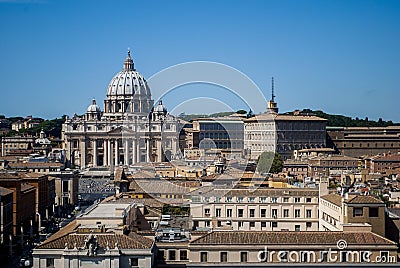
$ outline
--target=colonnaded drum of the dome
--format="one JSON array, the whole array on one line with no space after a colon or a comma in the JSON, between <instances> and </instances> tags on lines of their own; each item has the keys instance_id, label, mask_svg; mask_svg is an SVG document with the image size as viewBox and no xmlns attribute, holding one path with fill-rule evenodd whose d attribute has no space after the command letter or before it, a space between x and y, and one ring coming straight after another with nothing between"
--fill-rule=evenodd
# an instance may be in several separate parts
<instances>
[{"instance_id":1,"label":"colonnaded drum of the dome","mask_svg":"<svg viewBox=\"0 0 400 268\"><path fill-rule=\"evenodd\" d=\"M174 116L170 115L160 99L155 106L151 95L151 91L146 80L136 69L129 50L123 65L123 69L112 78L107 88L103 111L98 105L94 98L88 107L85 114L81 116L74 114L71 118L67 118L64 124L62 133L66 152L67 165L84 169L95 167L101 167L113 170L119 166L132 166L138 163L168 161L179 157L179 121Z\"/></svg>"}]
</instances>

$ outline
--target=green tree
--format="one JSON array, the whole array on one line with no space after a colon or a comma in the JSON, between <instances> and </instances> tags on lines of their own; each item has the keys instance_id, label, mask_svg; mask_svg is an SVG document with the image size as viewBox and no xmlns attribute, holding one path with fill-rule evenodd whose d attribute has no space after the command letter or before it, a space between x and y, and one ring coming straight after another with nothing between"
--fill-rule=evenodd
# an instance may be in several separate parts
<instances>
[{"instance_id":1,"label":"green tree","mask_svg":"<svg viewBox=\"0 0 400 268\"><path fill-rule=\"evenodd\" d=\"M265 151L259 156L257 166L257 171L260 173L268 173L266 172L274 173L278 173L282 171L283 167L283 160L281 155L277 153Z\"/></svg>"},{"instance_id":2,"label":"green tree","mask_svg":"<svg viewBox=\"0 0 400 268\"><path fill-rule=\"evenodd\" d=\"M247 112L245 110L241 109L236 112L238 114L247 114Z\"/></svg>"}]
</instances>

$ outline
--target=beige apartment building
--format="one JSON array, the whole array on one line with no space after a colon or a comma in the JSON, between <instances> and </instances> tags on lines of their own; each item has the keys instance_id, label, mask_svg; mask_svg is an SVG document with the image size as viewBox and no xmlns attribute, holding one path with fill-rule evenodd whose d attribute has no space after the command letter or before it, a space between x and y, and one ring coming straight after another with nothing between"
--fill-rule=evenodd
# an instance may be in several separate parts
<instances>
[{"instance_id":1,"label":"beige apartment building","mask_svg":"<svg viewBox=\"0 0 400 268\"><path fill-rule=\"evenodd\" d=\"M21 137L15 136L17 137L2 137L1 140L1 156L26 156L33 152L33 146L35 141L35 137L27 137L19 136Z\"/></svg>"},{"instance_id":2,"label":"beige apartment building","mask_svg":"<svg viewBox=\"0 0 400 268\"><path fill-rule=\"evenodd\" d=\"M291 188L281 189L258 189L253 191L246 189L215 189L204 187L191 193L191 199L190 208L193 225L193 229L200 230L209 230L222 229L235 230L258 231L318 231L318 198L319 194L318 189L295 189Z\"/></svg>"},{"instance_id":3,"label":"beige apartment building","mask_svg":"<svg viewBox=\"0 0 400 268\"><path fill-rule=\"evenodd\" d=\"M302 179L306 177L314 177L329 176L352 172L358 171L360 170L361 162L356 158L340 155L321 155L317 156L312 156L308 158L298 159L289 159L284 162L283 168L283 172L285 172L292 176Z\"/></svg>"},{"instance_id":4,"label":"beige apartment building","mask_svg":"<svg viewBox=\"0 0 400 268\"><path fill-rule=\"evenodd\" d=\"M346 171L355 171L359 169L359 159L342 155L325 155L323 156L313 157L308 160L309 170L309 174L311 177L316 176L328 176L332 173Z\"/></svg>"},{"instance_id":5,"label":"beige apartment building","mask_svg":"<svg viewBox=\"0 0 400 268\"><path fill-rule=\"evenodd\" d=\"M275 102L269 100L267 112L255 116L244 121L244 148L250 159L256 160L262 152L267 151L280 153L284 160L291 158L293 154L294 150L309 148L326 148L326 126L327 120L313 115L305 114L294 112L293 115L278 114L278 109Z\"/></svg>"},{"instance_id":6,"label":"beige apartment building","mask_svg":"<svg viewBox=\"0 0 400 268\"><path fill-rule=\"evenodd\" d=\"M400 126L388 126L386 127L327 127L327 132L333 145L341 154L355 157L370 156L387 153L396 153L400 151Z\"/></svg>"},{"instance_id":7,"label":"beige apartment building","mask_svg":"<svg viewBox=\"0 0 400 268\"><path fill-rule=\"evenodd\" d=\"M384 202L374 197L362 195L346 194L343 197L337 194L333 193L321 197L319 209L320 209L319 228L320 231L342 231L348 229L358 229L371 230L378 235L385 236L385 206Z\"/></svg>"}]
</instances>

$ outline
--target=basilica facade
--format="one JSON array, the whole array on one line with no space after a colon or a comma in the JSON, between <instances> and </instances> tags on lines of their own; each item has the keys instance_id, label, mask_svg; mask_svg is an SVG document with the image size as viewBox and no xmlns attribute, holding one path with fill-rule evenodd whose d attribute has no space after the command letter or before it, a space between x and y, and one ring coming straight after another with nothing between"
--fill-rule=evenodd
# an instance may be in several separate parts
<instances>
[{"instance_id":1,"label":"basilica facade","mask_svg":"<svg viewBox=\"0 0 400 268\"><path fill-rule=\"evenodd\" d=\"M73 166L82 168L95 167L106 167L110 169L120 165L132 165L145 162L161 162L170 160L178 156L179 150L179 121L168 112L160 99L156 106L151 96L151 92L146 80L135 68L134 63L129 52L124 62L123 70L116 74L109 83L103 110L99 107L94 98L88 107L86 113L82 116L75 115L71 118L67 118L63 126L63 136L65 149L67 153L67 162Z\"/></svg>"}]
</instances>

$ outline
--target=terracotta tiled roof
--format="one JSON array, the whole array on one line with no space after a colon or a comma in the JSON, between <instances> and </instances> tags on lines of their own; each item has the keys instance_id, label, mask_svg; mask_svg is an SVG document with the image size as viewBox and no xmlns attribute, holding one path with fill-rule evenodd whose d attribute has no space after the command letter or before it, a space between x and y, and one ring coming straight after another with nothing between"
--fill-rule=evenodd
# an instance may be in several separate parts
<instances>
[{"instance_id":1,"label":"terracotta tiled roof","mask_svg":"<svg viewBox=\"0 0 400 268\"><path fill-rule=\"evenodd\" d=\"M27 183L23 183L22 185L21 183L21 191L30 191L28 190L37 189L32 185Z\"/></svg>"},{"instance_id":2,"label":"terracotta tiled roof","mask_svg":"<svg viewBox=\"0 0 400 268\"><path fill-rule=\"evenodd\" d=\"M95 233L96 239L100 248L106 248L108 243L109 248L114 248L116 243L118 244L118 248L123 249L147 249L152 247L153 241L137 234L133 233L128 236L122 234L108 233ZM78 248L83 248L85 245L85 240L89 234L87 233L74 233L59 237L49 242L46 242L36 248L39 249L64 249L67 245L68 249L72 249L76 246Z\"/></svg>"},{"instance_id":3,"label":"terracotta tiled roof","mask_svg":"<svg viewBox=\"0 0 400 268\"><path fill-rule=\"evenodd\" d=\"M375 162L400 162L400 155L398 154L390 154L388 155L380 155L370 158Z\"/></svg>"},{"instance_id":4,"label":"terracotta tiled roof","mask_svg":"<svg viewBox=\"0 0 400 268\"><path fill-rule=\"evenodd\" d=\"M151 198L136 198L124 197L120 197L115 200L111 198L110 200L104 201L102 202L115 203L130 203L134 202L137 203L141 203L145 205L146 206L156 208L162 208L164 204L157 199ZM125 196L127 196L130 194L128 193L124 193Z\"/></svg>"},{"instance_id":5,"label":"terracotta tiled roof","mask_svg":"<svg viewBox=\"0 0 400 268\"><path fill-rule=\"evenodd\" d=\"M0 172L0 179L20 179L20 178L16 173Z\"/></svg>"},{"instance_id":6,"label":"terracotta tiled roof","mask_svg":"<svg viewBox=\"0 0 400 268\"><path fill-rule=\"evenodd\" d=\"M261 121L265 120L269 121L269 120L273 119L276 121L326 121L328 120L312 115L290 115L278 114L262 113L264 114L255 115L257 116L245 120L245 122L256 121Z\"/></svg>"},{"instance_id":7,"label":"terracotta tiled roof","mask_svg":"<svg viewBox=\"0 0 400 268\"><path fill-rule=\"evenodd\" d=\"M273 188L267 189L259 189L254 190L248 189L216 189L209 191L204 190L202 193L205 196L229 196L255 197L262 196L268 197L268 196L272 197L285 196L308 196L306 197L313 196L318 197L319 193L318 189L301 189L287 188L271 189ZM198 190L200 191L203 189L201 188Z\"/></svg>"},{"instance_id":8,"label":"terracotta tiled roof","mask_svg":"<svg viewBox=\"0 0 400 268\"><path fill-rule=\"evenodd\" d=\"M146 170L143 170L139 171L131 175L130 174L130 178L139 179L144 179L155 178L155 172Z\"/></svg>"},{"instance_id":9,"label":"terracotta tiled roof","mask_svg":"<svg viewBox=\"0 0 400 268\"><path fill-rule=\"evenodd\" d=\"M189 192L190 188L174 184L172 181L160 180L135 180L131 182L130 181L129 190L135 191L137 193L159 193L184 194Z\"/></svg>"},{"instance_id":10,"label":"terracotta tiled roof","mask_svg":"<svg viewBox=\"0 0 400 268\"><path fill-rule=\"evenodd\" d=\"M75 219L61 229L53 235L42 244L40 245L43 245L47 243L49 243L58 239L61 237L65 236L76 231L80 224L77 224L77 223L76 219Z\"/></svg>"},{"instance_id":11,"label":"terracotta tiled roof","mask_svg":"<svg viewBox=\"0 0 400 268\"><path fill-rule=\"evenodd\" d=\"M115 172L114 182L115 181L127 181L127 179L123 168L119 167L118 167Z\"/></svg>"},{"instance_id":12,"label":"terracotta tiled roof","mask_svg":"<svg viewBox=\"0 0 400 268\"><path fill-rule=\"evenodd\" d=\"M353 204L384 204L384 202L372 196L358 195L349 195L348 199L344 200L344 203ZM342 206L342 197L339 195L334 193L332 194L326 195L322 197L321 198L330 202L338 206Z\"/></svg>"},{"instance_id":13,"label":"terracotta tiled roof","mask_svg":"<svg viewBox=\"0 0 400 268\"><path fill-rule=\"evenodd\" d=\"M383 201L376 198L372 196L358 195L357 195L353 197L349 197L349 199L345 200L345 203L356 204L384 204L384 202Z\"/></svg>"},{"instance_id":14,"label":"terracotta tiled roof","mask_svg":"<svg viewBox=\"0 0 400 268\"><path fill-rule=\"evenodd\" d=\"M329 194L321 197L321 198L334 204L338 206L342 206L342 197L340 195L332 193L333 194Z\"/></svg>"},{"instance_id":15,"label":"terracotta tiled roof","mask_svg":"<svg viewBox=\"0 0 400 268\"><path fill-rule=\"evenodd\" d=\"M276 245L336 245L337 241L344 240L350 245L395 245L395 243L371 232L326 232L322 231L298 232L290 232L242 231L214 231L192 241L191 245L263 245L267 244Z\"/></svg>"},{"instance_id":16,"label":"terracotta tiled roof","mask_svg":"<svg viewBox=\"0 0 400 268\"><path fill-rule=\"evenodd\" d=\"M327 156L319 156L311 158L313 160L317 160L340 161L357 161L360 159L343 155L329 155Z\"/></svg>"},{"instance_id":17,"label":"terracotta tiled roof","mask_svg":"<svg viewBox=\"0 0 400 268\"><path fill-rule=\"evenodd\" d=\"M0 187L0 196L3 196L13 193L13 190L7 189L9 188Z\"/></svg>"},{"instance_id":18,"label":"terracotta tiled roof","mask_svg":"<svg viewBox=\"0 0 400 268\"><path fill-rule=\"evenodd\" d=\"M312 148L308 149L303 149L297 150L302 153L305 152L303 153L310 152L335 152L335 149L329 148Z\"/></svg>"},{"instance_id":19,"label":"terracotta tiled roof","mask_svg":"<svg viewBox=\"0 0 400 268\"><path fill-rule=\"evenodd\" d=\"M22 163L18 162L20 163L9 163L9 166L12 168L24 168L41 167L60 167L65 166L61 163L57 163L49 162L44 163L42 162L32 162Z\"/></svg>"},{"instance_id":20,"label":"terracotta tiled roof","mask_svg":"<svg viewBox=\"0 0 400 268\"><path fill-rule=\"evenodd\" d=\"M20 161L21 157L15 156L2 156L1 158L0 156L0 161L2 161L6 160L10 162L16 162Z\"/></svg>"}]
</instances>

